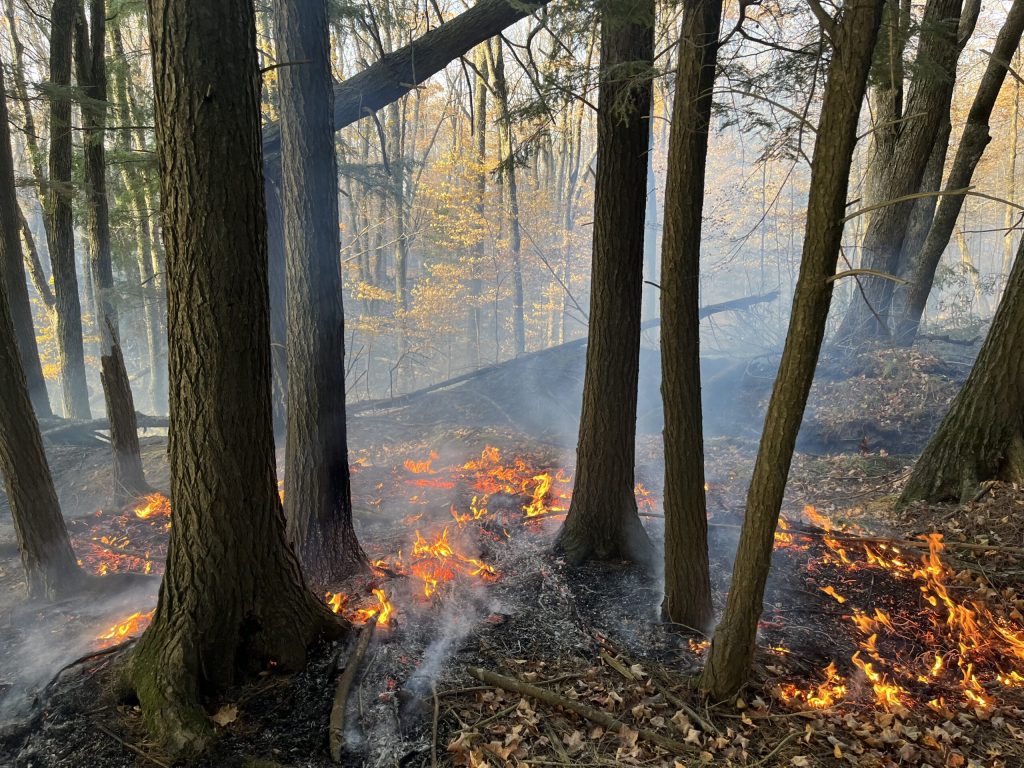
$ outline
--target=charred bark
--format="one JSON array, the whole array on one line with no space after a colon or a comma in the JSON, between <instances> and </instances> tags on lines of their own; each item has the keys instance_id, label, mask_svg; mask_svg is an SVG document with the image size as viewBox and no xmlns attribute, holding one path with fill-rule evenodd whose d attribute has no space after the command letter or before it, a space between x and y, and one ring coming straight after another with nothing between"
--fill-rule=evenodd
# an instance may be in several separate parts
<instances>
[{"instance_id":1,"label":"charred bark","mask_svg":"<svg viewBox=\"0 0 1024 768\"><path fill-rule=\"evenodd\" d=\"M1003 296L977 359L965 384L954 400L946 416L915 466L901 497L902 502L923 499L929 501L968 500L975 495L981 482L996 479L1018 482L1024 481L1024 421L1021 416L1024 399L1024 357L1019 353L1024 339L1024 243L1022 240Z\"/></svg>"},{"instance_id":2,"label":"charred bark","mask_svg":"<svg viewBox=\"0 0 1024 768\"><path fill-rule=\"evenodd\" d=\"M997 38L971 107L945 187L947 193L969 186L975 170L991 138L989 122L996 100L1005 80L1008 65L1016 50L1024 33L1024 0L1014 0ZM940 200L925 242L916 257L909 284L896 292L897 339L908 345L916 336L942 254L948 244L964 202L963 194L946 194Z\"/></svg>"},{"instance_id":3,"label":"charred bark","mask_svg":"<svg viewBox=\"0 0 1024 768\"><path fill-rule=\"evenodd\" d=\"M664 408L665 492L665 595L661 611L666 620L704 631L713 619L707 536L699 347L700 322L699 309L701 227L713 89L723 0L684 0L666 181L661 287L661 326L662 392Z\"/></svg>"},{"instance_id":4,"label":"charred bark","mask_svg":"<svg viewBox=\"0 0 1024 768\"><path fill-rule=\"evenodd\" d=\"M100 343L101 381L110 428L115 498L119 503L149 492L142 465L133 397L120 343L119 322L111 259L111 242L106 177L105 138L107 87L105 52L106 21L104 0L90 0L88 20L82 14L77 22L76 53L79 83L86 97L82 104L82 119L85 130L84 153L85 190L90 259Z\"/></svg>"},{"instance_id":5,"label":"charred bark","mask_svg":"<svg viewBox=\"0 0 1024 768\"><path fill-rule=\"evenodd\" d=\"M50 137L49 170L45 208L48 220L47 233L55 293L56 335L61 373L61 383L65 417L79 419L90 419L89 398L85 372L82 317L75 260L72 202L72 142L70 85L71 79L73 30L76 16L77 0L54 0L51 13L50 56Z\"/></svg>"},{"instance_id":6,"label":"charred bark","mask_svg":"<svg viewBox=\"0 0 1024 768\"><path fill-rule=\"evenodd\" d=\"M52 417L47 389L40 361L26 279L20 236L22 216L17 201L7 105L2 71L0 74L0 286L5 286L22 369L26 378L30 400L37 417Z\"/></svg>"},{"instance_id":7,"label":"charred bark","mask_svg":"<svg viewBox=\"0 0 1024 768\"><path fill-rule=\"evenodd\" d=\"M569 513L557 537L556 546L574 565L589 559L624 558L650 566L654 549L638 516L634 490L635 437L638 384L648 132L651 106L654 0L619 0L602 5L597 172L595 194L590 318L575 481Z\"/></svg>"},{"instance_id":8,"label":"charred bark","mask_svg":"<svg viewBox=\"0 0 1024 768\"><path fill-rule=\"evenodd\" d=\"M260 92L253 5L245 0L198 4L182 0L150 0L148 7L154 71L157 140L167 266L171 422L169 451L174 518L166 569L153 622L140 639L130 661L130 675L149 729L173 753L195 752L206 743L211 729L200 698L234 683L273 660L279 669L296 669L304 663L307 646L323 628L342 626L306 587L297 558L288 545L276 485L272 425L266 235L259 129Z\"/></svg>"},{"instance_id":9,"label":"charred bark","mask_svg":"<svg viewBox=\"0 0 1024 768\"><path fill-rule=\"evenodd\" d=\"M884 0L848 0L832 37L833 46L812 162L804 245L786 342L768 409L746 503L746 510L725 610L714 636L700 685L716 701L734 695L745 682L754 653L757 626L772 556L774 536L795 444L820 351L833 291L833 278L840 249L851 162L856 140L856 130Z\"/></svg>"},{"instance_id":10,"label":"charred bark","mask_svg":"<svg viewBox=\"0 0 1024 768\"><path fill-rule=\"evenodd\" d=\"M277 0L275 19L279 58L304 64L283 68L280 77L283 200L287 282L287 352L290 381L287 403L287 430L284 508L289 539L298 553L309 577L319 584L339 581L365 566L366 560L353 528L345 410L345 343L338 214L337 169L331 113L333 97L329 53L328 10L326 0Z\"/></svg>"}]
</instances>

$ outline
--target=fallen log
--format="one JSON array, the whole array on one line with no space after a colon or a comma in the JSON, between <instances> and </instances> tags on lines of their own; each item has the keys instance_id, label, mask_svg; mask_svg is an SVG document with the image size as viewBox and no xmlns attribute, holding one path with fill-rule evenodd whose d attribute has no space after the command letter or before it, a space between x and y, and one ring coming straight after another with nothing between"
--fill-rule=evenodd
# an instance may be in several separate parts
<instances>
[{"instance_id":1,"label":"fallen log","mask_svg":"<svg viewBox=\"0 0 1024 768\"><path fill-rule=\"evenodd\" d=\"M367 622L360 634L356 645L337 684L329 719L329 749L332 762L341 763L341 755L345 744L344 736L347 705L350 690L373 635L377 623L376 616Z\"/></svg>"},{"instance_id":2,"label":"fallen log","mask_svg":"<svg viewBox=\"0 0 1024 768\"><path fill-rule=\"evenodd\" d=\"M100 439L99 433L103 431L109 431L110 425L106 418L82 421L62 419L46 420L40 424L43 437L46 441L71 443L80 442L106 441ZM144 430L150 428L169 428L169 418L152 416L137 412L136 419L139 430Z\"/></svg>"},{"instance_id":3,"label":"fallen log","mask_svg":"<svg viewBox=\"0 0 1024 768\"><path fill-rule=\"evenodd\" d=\"M353 414L374 410L402 407L430 393L449 388L473 379L514 366L528 364L545 356L558 356L571 349L585 345L588 339L584 336L555 346L525 354L515 358L486 366L464 374L433 384L410 393L394 397L363 401L349 406L348 413ZM717 314L729 311L742 311L756 305L774 301L780 293L776 290L768 293L754 295L706 306L700 309L699 315L702 319ZM647 330L660 326L660 317L642 323L641 330Z\"/></svg>"},{"instance_id":4,"label":"fallen log","mask_svg":"<svg viewBox=\"0 0 1024 768\"><path fill-rule=\"evenodd\" d=\"M571 711L628 739L632 733L636 733L644 740L663 748L671 754L680 756L690 751L683 743L648 729L634 728L605 712L581 703L567 699L545 689L477 667L466 668L470 675L486 684L541 701L545 703Z\"/></svg>"}]
</instances>

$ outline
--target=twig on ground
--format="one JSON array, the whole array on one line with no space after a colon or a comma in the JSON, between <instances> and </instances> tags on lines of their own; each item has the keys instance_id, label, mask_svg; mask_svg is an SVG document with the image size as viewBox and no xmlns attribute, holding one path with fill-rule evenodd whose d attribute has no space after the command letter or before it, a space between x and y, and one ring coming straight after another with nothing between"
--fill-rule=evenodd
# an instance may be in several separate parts
<instances>
[{"instance_id":1,"label":"twig on ground","mask_svg":"<svg viewBox=\"0 0 1024 768\"><path fill-rule=\"evenodd\" d=\"M431 682L431 689L433 700L432 744L431 749L431 764L432 768L436 768L437 762L437 741L438 731L439 709L439 701L435 683Z\"/></svg>"},{"instance_id":2,"label":"twig on ground","mask_svg":"<svg viewBox=\"0 0 1024 768\"><path fill-rule=\"evenodd\" d=\"M341 762L341 754L344 747L344 736L347 701L350 690L377 624L376 616L368 622L361 632L354 650L338 683L332 705L329 722L329 748L332 761L336 763Z\"/></svg>"},{"instance_id":3,"label":"twig on ground","mask_svg":"<svg viewBox=\"0 0 1024 768\"><path fill-rule=\"evenodd\" d=\"M794 731L787 734L767 755L756 762L751 764L751 768L767 764L783 747L800 734Z\"/></svg>"},{"instance_id":4,"label":"twig on ground","mask_svg":"<svg viewBox=\"0 0 1024 768\"><path fill-rule=\"evenodd\" d=\"M169 764L147 753L137 746L126 741L109 729L102 725L94 722L93 724L96 729L107 736L144 759L162 768L171 768Z\"/></svg>"},{"instance_id":5,"label":"twig on ground","mask_svg":"<svg viewBox=\"0 0 1024 768\"><path fill-rule=\"evenodd\" d=\"M573 712L624 737L631 733L636 733L643 739L659 746L672 754L681 755L690 751L686 745L661 734L642 728L634 728L607 713L581 703L569 700L550 691L477 667L469 667L467 671L470 675L483 682L505 690L536 699L552 706L556 706Z\"/></svg>"}]
</instances>

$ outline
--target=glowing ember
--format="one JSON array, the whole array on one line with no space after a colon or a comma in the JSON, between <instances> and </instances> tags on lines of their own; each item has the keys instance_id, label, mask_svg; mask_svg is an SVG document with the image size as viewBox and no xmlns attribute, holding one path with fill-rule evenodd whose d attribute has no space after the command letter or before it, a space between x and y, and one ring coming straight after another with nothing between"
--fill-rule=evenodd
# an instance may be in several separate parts
<instances>
[{"instance_id":1,"label":"glowing ember","mask_svg":"<svg viewBox=\"0 0 1024 768\"><path fill-rule=\"evenodd\" d=\"M799 688L793 684L786 684L780 687L779 694L783 701L790 705L815 709L822 709L830 707L841 701L845 697L847 688L843 677L838 673L834 661L823 672L825 680L816 687L805 690Z\"/></svg>"}]
</instances>

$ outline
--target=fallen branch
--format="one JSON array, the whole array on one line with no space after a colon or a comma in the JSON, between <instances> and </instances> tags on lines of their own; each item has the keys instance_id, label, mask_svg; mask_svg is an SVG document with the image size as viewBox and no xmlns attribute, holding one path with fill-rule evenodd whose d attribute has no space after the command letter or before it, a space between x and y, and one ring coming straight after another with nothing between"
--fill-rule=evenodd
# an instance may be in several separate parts
<instances>
[{"instance_id":1,"label":"fallen branch","mask_svg":"<svg viewBox=\"0 0 1024 768\"><path fill-rule=\"evenodd\" d=\"M341 754L344 747L344 733L348 696L359 667L364 657L377 624L376 618L371 618L361 632L354 650L338 683L332 705L329 722L329 743L330 755L333 762L337 763L341 762Z\"/></svg>"},{"instance_id":2,"label":"fallen branch","mask_svg":"<svg viewBox=\"0 0 1024 768\"><path fill-rule=\"evenodd\" d=\"M96 729L107 736L133 752L145 760L163 768L170 768L170 764L159 759L147 753L137 746L121 738L112 731L101 724L93 722L93 724Z\"/></svg>"},{"instance_id":3,"label":"fallen branch","mask_svg":"<svg viewBox=\"0 0 1024 768\"><path fill-rule=\"evenodd\" d=\"M684 744L661 734L642 728L634 728L607 713L584 704L564 698L550 691L477 667L469 667L467 670L470 675L486 684L541 701L550 705L571 711L626 738L636 732L641 738L658 746L675 755L681 755L690 751Z\"/></svg>"}]
</instances>

